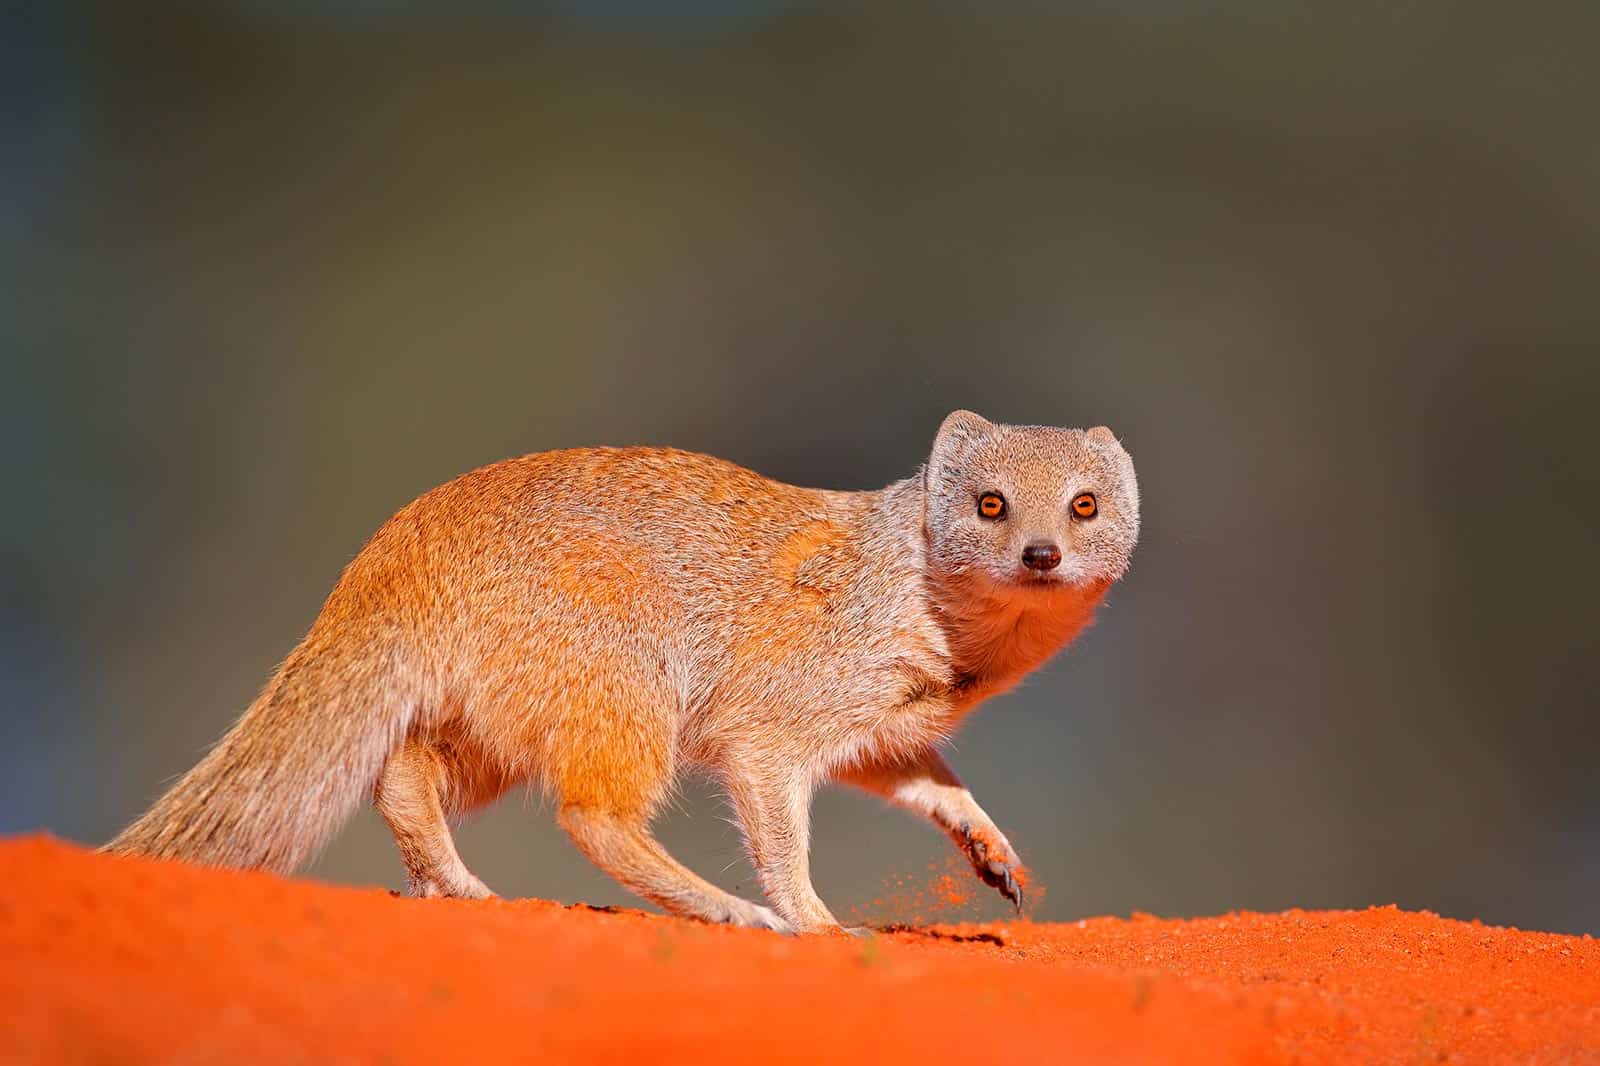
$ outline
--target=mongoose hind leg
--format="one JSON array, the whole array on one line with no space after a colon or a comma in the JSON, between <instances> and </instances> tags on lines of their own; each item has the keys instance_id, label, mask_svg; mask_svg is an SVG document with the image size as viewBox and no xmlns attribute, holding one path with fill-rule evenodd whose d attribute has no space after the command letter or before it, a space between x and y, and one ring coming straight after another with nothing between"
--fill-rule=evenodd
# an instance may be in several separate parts
<instances>
[{"instance_id":1,"label":"mongoose hind leg","mask_svg":"<svg viewBox=\"0 0 1600 1066\"><path fill-rule=\"evenodd\" d=\"M568 805L560 809L559 822L587 857L625 887L675 915L726 924L791 932L791 927L770 909L735 896L704 880L677 861L655 840L643 818L610 813L595 809Z\"/></svg>"},{"instance_id":2,"label":"mongoose hind leg","mask_svg":"<svg viewBox=\"0 0 1600 1066\"><path fill-rule=\"evenodd\" d=\"M791 929L772 910L740 898L704 880L674 859L650 833L651 819L670 793L676 770L676 723L672 707L677 694L649 669L649 659L627 642L626 635L588 658L585 671L564 687L565 698L547 711L550 732L561 737L561 746L550 751L543 776L559 800L558 821L586 857L626 888L675 915L715 922L787 932Z\"/></svg>"},{"instance_id":3,"label":"mongoose hind leg","mask_svg":"<svg viewBox=\"0 0 1600 1066\"><path fill-rule=\"evenodd\" d=\"M374 796L376 806L393 833L407 870L408 894L421 897L490 898L493 894L486 885L469 871L457 853L441 801L447 771L438 753L426 742L412 738L389 760L377 783Z\"/></svg>"}]
</instances>

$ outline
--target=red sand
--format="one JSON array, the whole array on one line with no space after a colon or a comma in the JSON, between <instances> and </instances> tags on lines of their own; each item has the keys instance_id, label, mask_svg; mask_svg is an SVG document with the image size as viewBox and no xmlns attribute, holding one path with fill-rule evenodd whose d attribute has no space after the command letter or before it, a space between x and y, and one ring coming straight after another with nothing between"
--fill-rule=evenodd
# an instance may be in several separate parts
<instances>
[{"instance_id":1,"label":"red sand","mask_svg":"<svg viewBox=\"0 0 1600 1066\"><path fill-rule=\"evenodd\" d=\"M993 1062L1600 1062L1600 940L1494 928L1386 908L1355 912L1299 912L1182 921L1140 917L1061 924L955 925L867 938L787 938L650 916L528 901L420 901L263 875L114 859L38 837L0 842L0 1054L3 1061L340 1061L397 1063L517 1059L728 1062L936 1061Z\"/></svg>"}]
</instances>

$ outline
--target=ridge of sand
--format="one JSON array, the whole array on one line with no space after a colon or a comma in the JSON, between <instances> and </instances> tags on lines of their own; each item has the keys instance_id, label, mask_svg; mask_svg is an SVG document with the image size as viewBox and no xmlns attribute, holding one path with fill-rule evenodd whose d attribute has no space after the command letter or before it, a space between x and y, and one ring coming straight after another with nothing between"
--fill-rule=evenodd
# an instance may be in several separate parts
<instances>
[{"instance_id":1,"label":"ridge of sand","mask_svg":"<svg viewBox=\"0 0 1600 1066\"><path fill-rule=\"evenodd\" d=\"M1101 918L1081 922L946 925L867 938L798 938L534 900L472 902L398 899L381 890L344 888L260 874L109 857L41 836L0 840L0 1058L8 1062L428 1062L488 1060L766 1062L1600 1062L1600 941L1460 922L1389 907L1363 911L1247 913L1193 920Z\"/></svg>"}]
</instances>

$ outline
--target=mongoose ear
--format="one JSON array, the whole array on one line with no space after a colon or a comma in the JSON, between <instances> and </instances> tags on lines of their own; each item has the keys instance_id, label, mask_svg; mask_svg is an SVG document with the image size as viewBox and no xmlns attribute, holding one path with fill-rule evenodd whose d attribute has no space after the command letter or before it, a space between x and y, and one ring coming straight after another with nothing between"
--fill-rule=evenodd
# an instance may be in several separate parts
<instances>
[{"instance_id":1,"label":"mongoose ear","mask_svg":"<svg viewBox=\"0 0 1600 1066\"><path fill-rule=\"evenodd\" d=\"M935 491L952 476L959 472L961 454L974 442L981 439L994 428L993 423L970 410L956 410L947 416L940 425L926 469L925 486L929 492Z\"/></svg>"},{"instance_id":2,"label":"mongoose ear","mask_svg":"<svg viewBox=\"0 0 1600 1066\"><path fill-rule=\"evenodd\" d=\"M1086 437L1091 440L1095 440L1105 443L1116 443L1117 441L1114 433L1108 426L1094 426L1086 431Z\"/></svg>"}]
</instances>

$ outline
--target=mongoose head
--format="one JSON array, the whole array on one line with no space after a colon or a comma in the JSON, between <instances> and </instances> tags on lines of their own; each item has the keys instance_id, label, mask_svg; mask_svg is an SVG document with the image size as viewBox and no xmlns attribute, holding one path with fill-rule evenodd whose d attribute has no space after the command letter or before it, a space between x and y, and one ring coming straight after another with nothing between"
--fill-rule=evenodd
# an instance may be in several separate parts
<instances>
[{"instance_id":1,"label":"mongoose head","mask_svg":"<svg viewBox=\"0 0 1600 1066\"><path fill-rule=\"evenodd\" d=\"M1131 458L1106 426L1086 430L994 424L971 411L952 412L942 423L924 473L929 567L938 575L983 581L997 591L1020 591L1073 585L1108 584L1124 575L1138 537L1139 493Z\"/></svg>"}]
</instances>

